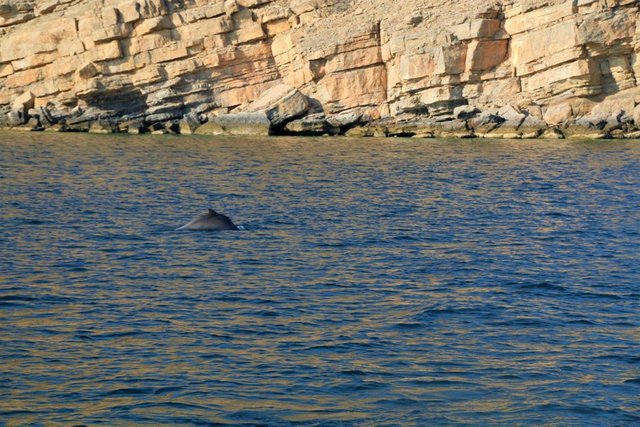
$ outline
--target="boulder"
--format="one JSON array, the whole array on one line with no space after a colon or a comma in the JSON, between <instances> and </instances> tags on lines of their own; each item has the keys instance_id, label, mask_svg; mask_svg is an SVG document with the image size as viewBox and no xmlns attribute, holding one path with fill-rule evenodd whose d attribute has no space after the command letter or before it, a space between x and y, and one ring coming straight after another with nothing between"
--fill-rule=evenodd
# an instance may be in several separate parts
<instances>
[{"instance_id":1,"label":"boulder","mask_svg":"<svg viewBox=\"0 0 640 427\"><path fill-rule=\"evenodd\" d=\"M15 99L12 105L12 110L16 111L20 110L26 112L30 109L34 107L35 100L35 96L29 91L22 94Z\"/></svg>"},{"instance_id":2,"label":"boulder","mask_svg":"<svg viewBox=\"0 0 640 427\"><path fill-rule=\"evenodd\" d=\"M544 121L550 125L557 125L562 123L569 119L573 116L573 109L570 103L564 101L563 103L551 105L545 110L543 115Z\"/></svg>"},{"instance_id":3,"label":"boulder","mask_svg":"<svg viewBox=\"0 0 640 427\"><path fill-rule=\"evenodd\" d=\"M95 63L90 62L90 63L85 64L78 69L76 73L79 78L85 80L89 79L99 74L99 71Z\"/></svg>"},{"instance_id":4,"label":"boulder","mask_svg":"<svg viewBox=\"0 0 640 427\"><path fill-rule=\"evenodd\" d=\"M52 125L48 126L44 129L47 132L67 132L68 130L66 124L57 123Z\"/></svg>"},{"instance_id":5,"label":"boulder","mask_svg":"<svg viewBox=\"0 0 640 427\"><path fill-rule=\"evenodd\" d=\"M17 97L12 104L11 112L9 117L9 121L15 125L22 124L27 122L29 117L28 112L29 110L34 108L35 96L29 91L27 91Z\"/></svg>"},{"instance_id":6,"label":"boulder","mask_svg":"<svg viewBox=\"0 0 640 427\"><path fill-rule=\"evenodd\" d=\"M44 129L41 124L38 120L37 118L30 118L26 123L22 124L19 125L12 128L13 130L28 131L39 131L44 130Z\"/></svg>"},{"instance_id":7,"label":"boulder","mask_svg":"<svg viewBox=\"0 0 640 427\"><path fill-rule=\"evenodd\" d=\"M604 118L605 126L604 124L603 131L609 135L610 133L618 130L622 130L623 124L622 119L625 113L621 112L612 114L608 117Z\"/></svg>"},{"instance_id":8,"label":"boulder","mask_svg":"<svg viewBox=\"0 0 640 427\"><path fill-rule=\"evenodd\" d=\"M497 115L505 119L504 125L512 126L518 128L523 121L526 117L526 115L510 105L508 105L501 108L497 110Z\"/></svg>"},{"instance_id":9,"label":"boulder","mask_svg":"<svg viewBox=\"0 0 640 427\"><path fill-rule=\"evenodd\" d=\"M90 127L90 126L89 122L78 122L76 123L70 123L66 125L66 131L71 132L88 132Z\"/></svg>"},{"instance_id":10,"label":"boulder","mask_svg":"<svg viewBox=\"0 0 640 427\"><path fill-rule=\"evenodd\" d=\"M201 124L199 119L198 119L197 115L193 114L186 114L179 122L179 131L181 134L190 135L194 133Z\"/></svg>"},{"instance_id":11,"label":"boulder","mask_svg":"<svg viewBox=\"0 0 640 427\"><path fill-rule=\"evenodd\" d=\"M436 126L436 136L444 138L470 138L474 137L473 130L470 129L465 121L461 120L454 120L446 122L438 123L438 126Z\"/></svg>"},{"instance_id":12,"label":"boulder","mask_svg":"<svg viewBox=\"0 0 640 427\"><path fill-rule=\"evenodd\" d=\"M148 123L165 122L180 119L182 116L182 106L171 106L173 107L168 107L166 111L162 111L157 113L153 113L149 114L149 110L148 109L144 120Z\"/></svg>"},{"instance_id":13,"label":"boulder","mask_svg":"<svg viewBox=\"0 0 640 427\"><path fill-rule=\"evenodd\" d=\"M284 127L286 132L300 135L311 136L315 136L327 134L335 135L339 133L340 131L339 127L335 127L329 124L326 119L323 113L310 115L290 122Z\"/></svg>"},{"instance_id":14,"label":"boulder","mask_svg":"<svg viewBox=\"0 0 640 427\"><path fill-rule=\"evenodd\" d=\"M479 137L483 137L488 136L492 131L500 126L505 120L504 118L488 111L484 111L478 116L468 121L469 127L473 130L475 135Z\"/></svg>"},{"instance_id":15,"label":"boulder","mask_svg":"<svg viewBox=\"0 0 640 427\"><path fill-rule=\"evenodd\" d=\"M115 132L116 130L112 123L105 121L95 121L90 124L88 129L89 133L106 134L110 134Z\"/></svg>"},{"instance_id":16,"label":"boulder","mask_svg":"<svg viewBox=\"0 0 640 427\"><path fill-rule=\"evenodd\" d=\"M228 114L212 118L209 122L196 129L195 134L202 135L226 135L249 136L269 136L272 123L264 112L258 112L250 113L244 112L242 113Z\"/></svg>"},{"instance_id":17,"label":"boulder","mask_svg":"<svg viewBox=\"0 0 640 427\"><path fill-rule=\"evenodd\" d=\"M95 107L86 107L88 108L75 107L71 112L70 116L66 118L67 124L73 125L83 123L89 123L101 121L103 122L111 120L112 122L117 117L117 113L113 111L100 109Z\"/></svg>"},{"instance_id":18,"label":"boulder","mask_svg":"<svg viewBox=\"0 0 640 427\"><path fill-rule=\"evenodd\" d=\"M387 118L379 121L376 123L376 127L383 130L385 135L391 137L405 137L416 136L418 131L418 125L416 120ZM431 129L428 129L426 134L418 136L427 137L433 137L434 135Z\"/></svg>"},{"instance_id":19,"label":"boulder","mask_svg":"<svg viewBox=\"0 0 640 427\"><path fill-rule=\"evenodd\" d=\"M165 124L165 128L167 132L168 133L174 135L180 134L180 121L178 120L174 120L166 123Z\"/></svg>"},{"instance_id":20,"label":"boulder","mask_svg":"<svg viewBox=\"0 0 640 427\"><path fill-rule=\"evenodd\" d=\"M327 123L333 127L345 130L363 122L363 115L360 111L352 110L328 116L327 119Z\"/></svg>"},{"instance_id":21,"label":"boulder","mask_svg":"<svg viewBox=\"0 0 640 427\"><path fill-rule=\"evenodd\" d=\"M156 122L154 123L150 123L147 127L148 132L156 135L169 133L166 127L166 123L162 122Z\"/></svg>"},{"instance_id":22,"label":"boulder","mask_svg":"<svg viewBox=\"0 0 640 427\"><path fill-rule=\"evenodd\" d=\"M352 128L345 132L345 136L352 137L365 137L384 136L384 134L380 135L377 131L377 128L367 125L362 126L356 126Z\"/></svg>"},{"instance_id":23,"label":"boulder","mask_svg":"<svg viewBox=\"0 0 640 427\"><path fill-rule=\"evenodd\" d=\"M44 126L51 126L59 121L54 117L46 106L38 106L33 109L29 111L29 115L33 117L37 117Z\"/></svg>"},{"instance_id":24,"label":"boulder","mask_svg":"<svg viewBox=\"0 0 640 427\"><path fill-rule=\"evenodd\" d=\"M565 123L562 128L562 132L566 138L575 139L599 139L606 138L606 133L603 129L607 122L595 121L593 119L585 118L580 118L576 120L571 120Z\"/></svg>"},{"instance_id":25,"label":"boulder","mask_svg":"<svg viewBox=\"0 0 640 427\"><path fill-rule=\"evenodd\" d=\"M626 138L629 139L640 139L640 131L633 131L635 132L630 132L625 135Z\"/></svg>"},{"instance_id":26,"label":"boulder","mask_svg":"<svg viewBox=\"0 0 640 427\"><path fill-rule=\"evenodd\" d=\"M615 139L622 139L626 138L626 133L621 129L615 129L607 133L608 137Z\"/></svg>"},{"instance_id":27,"label":"boulder","mask_svg":"<svg viewBox=\"0 0 640 427\"><path fill-rule=\"evenodd\" d=\"M519 128L526 118L527 116L509 105L500 108L497 112L497 115L503 119L499 126L489 132L488 136L494 138L520 138L521 134Z\"/></svg>"},{"instance_id":28,"label":"boulder","mask_svg":"<svg viewBox=\"0 0 640 427\"><path fill-rule=\"evenodd\" d=\"M225 135L226 132L222 125L213 120L209 120L211 121L205 123L199 127L195 130L194 134L199 135Z\"/></svg>"},{"instance_id":29,"label":"boulder","mask_svg":"<svg viewBox=\"0 0 640 427\"><path fill-rule=\"evenodd\" d=\"M119 127L121 132L126 132L126 133L135 135L144 133L148 130L144 124L144 120L138 119L136 120L132 120L121 123Z\"/></svg>"},{"instance_id":30,"label":"boulder","mask_svg":"<svg viewBox=\"0 0 640 427\"><path fill-rule=\"evenodd\" d=\"M520 138L527 139L537 138L544 133L548 126L544 121L528 114L517 129Z\"/></svg>"},{"instance_id":31,"label":"boulder","mask_svg":"<svg viewBox=\"0 0 640 427\"><path fill-rule=\"evenodd\" d=\"M550 127L545 130L540 136L540 138L545 139L564 139L565 137L562 131L556 127Z\"/></svg>"},{"instance_id":32,"label":"boulder","mask_svg":"<svg viewBox=\"0 0 640 427\"><path fill-rule=\"evenodd\" d=\"M16 111L9 111L11 112L7 113L7 117L6 121L9 126L17 126L25 123L25 115L20 113Z\"/></svg>"},{"instance_id":33,"label":"boulder","mask_svg":"<svg viewBox=\"0 0 640 427\"><path fill-rule=\"evenodd\" d=\"M287 122L300 117L306 113L309 107L309 99L296 88L291 85L280 84L267 90L256 100L240 111L244 113L265 113L273 127L279 127L283 125Z\"/></svg>"}]
</instances>

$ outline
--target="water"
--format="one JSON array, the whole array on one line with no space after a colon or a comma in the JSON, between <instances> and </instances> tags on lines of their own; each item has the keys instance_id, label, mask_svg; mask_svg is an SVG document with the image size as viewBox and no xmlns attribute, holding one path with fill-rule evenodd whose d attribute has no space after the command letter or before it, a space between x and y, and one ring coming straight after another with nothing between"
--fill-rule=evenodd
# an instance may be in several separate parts
<instances>
[{"instance_id":1,"label":"water","mask_svg":"<svg viewBox=\"0 0 640 427\"><path fill-rule=\"evenodd\" d=\"M565 425L639 425L640 415L640 145L636 142L450 141L397 139L278 139L260 140L4 133L0 137L0 425L264 425L268 426ZM178 232L174 230L209 207L227 214L246 230L235 232Z\"/></svg>"}]
</instances>

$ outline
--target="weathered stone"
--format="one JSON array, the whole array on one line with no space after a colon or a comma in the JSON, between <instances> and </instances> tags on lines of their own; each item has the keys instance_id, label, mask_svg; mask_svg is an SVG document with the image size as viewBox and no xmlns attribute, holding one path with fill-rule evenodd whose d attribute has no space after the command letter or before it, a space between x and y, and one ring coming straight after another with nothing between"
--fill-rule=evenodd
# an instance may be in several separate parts
<instances>
[{"instance_id":1,"label":"weathered stone","mask_svg":"<svg viewBox=\"0 0 640 427\"><path fill-rule=\"evenodd\" d=\"M258 99L247 106L242 111L247 113L254 112L264 112L274 127L281 126L286 122L304 115L310 106L307 97L294 87L282 84L273 87L264 92Z\"/></svg>"},{"instance_id":2,"label":"weathered stone","mask_svg":"<svg viewBox=\"0 0 640 427\"><path fill-rule=\"evenodd\" d=\"M16 112L20 114L26 118L28 110L34 107L35 98L34 94L28 91L19 96L15 99L12 105L12 111Z\"/></svg>"},{"instance_id":3,"label":"weathered stone","mask_svg":"<svg viewBox=\"0 0 640 427\"><path fill-rule=\"evenodd\" d=\"M66 124L66 131L71 132L88 132L90 127L90 123L88 122L79 122L77 123L70 123Z\"/></svg>"},{"instance_id":4,"label":"weathered stone","mask_svg":"<svg viewBox=\"0 0 640 427\"><path fill-rule=\"evenodd\" d=\"M164 122L154 122L156 123L151 123L147 128L148 132L155 135L160 135L169 133Z\"/></svg>"},{"instance_id":5,"label":"weathered stone","mask_svg":"<svg viewBox=\"0 0 640 427\"><path fill-rule=\"evenodd\" d=\"M622 131L623 124L621 120L623 115L621 111L619 114L615 114L608 116L610 117L602 118L605 124L602 129L605 134L609 135L613 132L617 130Z\"/></svg>"},{"instance_id":6,"label":"weathered stone","mask_svg":"<svg viewBox=\"0 0 640 427\"><path fill-rule=\"evenodd\" d=\"M241 113L224 115L212 118L209 122L196 129L195 133L199 135L227 135L250 136L268 136L270 133L271 123L265 112L249 113Z\"/></svg>"},{"instance_id":7,"label":"weathered stone","mask_svg":"<svg viewBox=\"0 0 640 427\"><path fill-rule=\"evenodd\" d=\"M506 59L509 46L509 40L491 40L487 41L481 40L474 40L469 43L466 59L466 70L473 71L487 71L492 69L504 62Z\"/></svg>"},{"instance_id":8,"label":"weathered stone","mask_svg":"<svg viewBox=\"0 0 640 427\"><path fill-rule=\"evenodd\" d=\"M456 119L463 120L468 120L472 118L477 116L481 111L477 107L469 105L465 105L454 108L453 114Z\"/></svg>"},{"instance_id":9,"label":"weathered stone","mask_svg":"<svg viewBox=\"0 0 640 427\"><path fill-rule=\"evenodd\" d=\"M188 114L181 119L179 123L179 133L183 134L188 135L194 134L197 129L201 126L201 122L195 114Z\"/></svg>"},{"instance_id":10,"label":"weathered stone","mask_svg":"<svg viewBox=\"0 0 640 427\"><path fill-rule=\"evenodd\" d=\"M565 138L576 139L601 139L607 136L603 129L604 124L600 122L595 122L586 118L578 118L580 119L570 121L565 123L561 130L565 137Z\"/></svg>"},{"instance_id":11,"label":"weathered stone","mask_svg":"<svg viewBox=\"0 0 640 427\"><path fill-rule=\"evenodd\" d=\"M386 68L382 65L376 65L367 67L333 73L326 75L318 81L317 86L318 99L327 107L326 111L330 113L336 113L349 108L357 108L362 106L377 105L385 101L386 87L385 89L386 73Z\"/></svg>"},{"instance_id":12,"label":"weathered stone","mask_svg":"<svg viewBox=\"0 0 640 427\"><path fill-rule=\"evenodd\" d=\"M167 107L160 106L154 113L148 114L145 117L145 121L148 123L155 123L162 122L162 123L173 120L178 119L182 117L182 106L178 104L178 105L167 106Z\"/></svg>"},{"instance_id":13,"label":"weathered stone","mask_svg":"<svg viewBox=\"0 0 640 427\"><path fill-rule=\"evenodd\" d=\"M376 136L376 128L369 126L357 126L350 129L345 132L345 136L352 137L371 137Z\"/></svg>"},{"instance_id":14,"label":"weathered stone","mask_svg":"<svg viewBox=\"0 0 640 427\"><path fill-rule=\"evenodd\" d=\"M565 103L558 104L549 106L544 113L544 119L548 124L553 125L559 124L564 122L569 119L573 116L573 110L570 104L565 102Z\"/></svg>"},{"instance_id":15,"label":"weathered stone","mask_svg":"<svg viewBox=\"0 0 640 427\"><path fill-rule=\"evenodd\" d=\"M147 129L144 123L144 120L140 119L135 119L133 120L127 120L122 122L118 124L117 131L122 133L135 134L139 134L144 133Z\"/></svg>"},{"instance_id":16,"label":"weathered stone","mask_svg":"<svg viewBox=\"0 0 640 427\"><path fill-rule=\"evenodd\" d=\"M222 125L215 121L210 121L199 126L194 133L198 135L225 135L226 131Z\"/></svg>"},{"instance_id":17,"label":"weathered stone","mask_svg":"<svg viewBox=\"0 0 640 427\"><path fill-rule=\"evenodd\" d=\"M469 138L474 136L473 131L468 126L466 122L462 120L454 120L440 121L433 119L417 119L386 126L387 129L386 134L389 136L405 136L425 138L439 137L446 138Z\"/></svg>"},{"instance_id":18,"label":"weathered stone","mask_svg":"<svg viewBox=\"0 0 640 427\"><path fill-rule=\"evenodd\" d=\"M548 128L546 122L528 114L517 129L520 138L527 139L540 137Z\"/></svg>"},{"instance_id":19,"label":"weathered stone","mask_svg":"<svg viewBox=\"0 0 640 427\"><path fill-rule=\"evenodd\" d=\"M180 121L178 120L173 120L165 123L165 128L168 134L176 135L180 134Z\"/></svg>"},{"instance_id":20,"label":"weathered stone","mask_svg":"<svg viewBox=\"0 0 640 427\"><path fill-rule=\"evenodd\" d=\"M630 132L625 135L626 138L629 139L640 139L640 130L638 131Z\"/></svg>"},{"instance_id":21,"label":"weathered stone","mask_svg":"<svg viewBox=\"0 0 640 427\"><path fill-rule=\"evenodd\" d=\"M224 3L224 10L227 15L231 15L239 11L239 6L236 0L225 0Z\"/></svg>"},{"instance_id":22,"label":"weathered stone","mask_svg":"<svg viewBox=\"0 0 640 427\"><path fill-rule=\"evenodd\" d=\"M13 11L12 5L6 2L2 2L4 3L0 3L0 16L5 16L10 15Z\"/></svg>"},{"instance_id":23,"label":"weathered stone","mask_svg":"<svg viewBox=\"0 0 640 427\"><path fill-rule=\"evenodd\" d=\"M470 138L474 136L473 132L468 126L466 122L461 120L451 120L453 121L443 122L436 126L436 136L445 138L449 138L453 137L458 138Z\"/></svg>"},{"instance_id":24,"label":"weathered stone","mask_svg":"<svg viewBox=\"0 0 640 427\"><path fill-rule=\"evenodd\" d=\"M78 69L77 74L79 78L84 79L88 79L97 75L99 71L94 63L91 62L84 65Z\"/></svg>"},{"instance_id":25,"label":"weathered stone","mask_svg":"<svg viewBox=\"0 0 640 427\"><path fill-rule=\"evenodd\" d=\"M473 130L475 135L481 137L489 136L492 131L496 129L504 123L505 119L502 117L488 111L482 113L478 116L473 118L468 122L468 126Z\"/></svg>"},{"instance_id":26,"label":"weathered stone","mask_svg":"<svg viewBox=\"0 0 640 427\"><path fill-rule=\"evenodd\" d=\"M497 112L497 115L505 119L503 124L517 128L523 122L526 117L526 115L519 111L511 105L501 107Z\"/></svg>"},{"instance_id":27,"label":"weathered stone","mask_svg":"<svg viewBox=\"0 0 640 427\"><path fill-rule=\"evenodd\" d=\"M6 118L6 125L11 126L16 126L24 123L25 120L24 115L20 115L19 113L14 111L11 111L7 113Z\"/></svg>"},{"instance_id":28,"label":"weathered stone","mask_svg":"<svg viewBox=\"0 0 640 427\"><path fill-rule=\"evenodd\" d=\"M68 130L67 125L65 124L57 123L45 127L43 131L50 132L67 132Z\"/></svg>"},{"instance_id":29,"label":"weathered stone","mask_svg":"<svg viewBox=\"0 0 640 427\"><path fill-rule=\"evenodd\" d=\"M14 107L15 98L30 91L34 97L73 106L80 100L109 115L87 116L71 125L109 119L113 121L146 114L148 122L175 122L187 111L209 112L218 108L248 112L266 112L272 131L280 132L292 121L291 129L317 133L339 129L346 133L368 132L370 120L386 117L399 119L390 133L419 135L402 118L408 113L421 118L466 120L476 135L530 137L545 131L545 124L562 127L569 134L580 130L575 118L600 118L604 135L624 136L640 125L640 112L635 111L640 101L640 11L633 0L532 1L528 0L441 2L414 0L403 2L380 1L369 4L323 0L230 0L175 2L159 0L114 0L74 2L66 0L0 2L0 109L3 120L18 124L28 121L30 105ZM308 96L318 101L329 120L345 112L365 112L371 116L329 125L296 120L308 113ZM41 109L32 112L49 127L60 110L47 108L51 121ZM442 133L442 125L424 127L424 135ZM488 114L480 114L472 108L455 109L469 104ZM168 92L172 95L156 100L154 94ZM516 114L498 110L511 105ZM464 136L463 128L451 131ZM69 113L59 113L62 121Z\"/></svg>"},{"instance_id":30,"label":"weathered stone","mask_svg":"<svg viewBox=\"0 0 640 427\"><path fill-rule=\"evenodd\" d=\"M488 136L494 138L503 138L516 139L521 137L521 132L519 128L526 118L526 115L518 111L512 105L508 105L501 108L497 111L496 115L501 118L499 125L488 132Z\"/></svg>"},{"instance_id":31,"label":"weathered stone","mask_svg":"<svg viewBox=\"0 0 640 427\"><path fill-rule=\"evenodd\" d=\"M358 111L349 111L338 114L331 115L326 118L327 123L331 126L335 128L348 128L362 122L363 118L362 112Z\"/></svg>"},{"instance_id":32,"label":"weathered stone","mask_svg":"<svg viewBox=\"0 0 640 427\"><path fill-rule=\"evenodd\" d=\"M90 124L88 129L89 133L106 134L110 134L115 132L116 130L113 124L109 122L105 121L97 121Z\"/></svg>"},{"instance_id":33,"label":"weathered stone","mask_svg":"<svg viewBox=\"0 0 640 427\"><path fill-rule=\"evenodd\" d=\"M301 135L316 135L316 136L325 134L336 135L340 132L340 128L330 125L327 121L324 114L321 113L308 116L289 122L285 127L285 131L291 133Z\"/></svg>"},{"instance_id":34,"label":"weathered stone","mask_svg":"<svg viewBox=\"0 0 640 427\"><path fill-rule=\"evenodd\" d=\"M621 129L615 129L607 133L607 135L609 138L616 139L625 139L626 137L626 132Z\"/></svg>"},{"instance_id":35,"label":"weathered stone","mask_svg":"<svg viewBox=\"0 0 640 427\"><path fill-rule=\"evenodd\" d=\"M70 108L58 102L49 102L42 108L45 109L49 120L54 123L65 122L67 118L73 114Z\"/></svg>"},{"instance_id":36,"label":"weathered stone","mask_svg":"<svg viewBox=\"0 0 640 427\"><path fill-rule=\"evenodd\" d=\"M30 118L26 123L22 123L12 127L12 130L25 131L40 131L44 130L44 128L41 124L37 118Z\"/></svg>"},{"instance_id":37,"label":"weathered stone","mask_svg":"<svg viewBox=\"0 0 640 427\"><path fill-rule=\"evenodd\" d=\"M551 127L553 128L549 128L542 133L540 137L546 139L564 139L565 137L562 131L555 127Z\"/></svg>"}]
</instances>

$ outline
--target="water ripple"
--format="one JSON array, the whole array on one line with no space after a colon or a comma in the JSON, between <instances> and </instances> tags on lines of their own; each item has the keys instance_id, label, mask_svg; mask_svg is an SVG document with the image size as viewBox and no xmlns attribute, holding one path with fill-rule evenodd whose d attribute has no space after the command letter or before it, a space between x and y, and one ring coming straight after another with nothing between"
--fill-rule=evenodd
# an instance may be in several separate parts
<instances>
[{"instance_id":1,"label":"water ripple","mask_svg":"<svg viewBox=\"0 0 640 427\"><path fill-rule=\"evenodd\" d=\"M226 139L35 134L26 139L7 132L0 141L0 425L238 425L255 426L576 425L637 425L640 421L638 358L640 318L640 247L640 144L627 141L461 141L322 138ZM174 230L209 207L222 211L245 229L239 233L179 233Z\"/></svg>"}]
</instances>

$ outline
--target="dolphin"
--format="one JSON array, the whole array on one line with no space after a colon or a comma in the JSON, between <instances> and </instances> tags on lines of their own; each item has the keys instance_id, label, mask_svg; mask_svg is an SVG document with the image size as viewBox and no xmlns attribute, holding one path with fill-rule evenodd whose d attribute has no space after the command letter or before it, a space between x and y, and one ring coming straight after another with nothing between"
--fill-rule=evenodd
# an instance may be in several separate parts
<instances>
[{"instance_id":1,"label":"dolphin","mask_svg":"<svg viewBox=\"0 0 640 427\"><path fill-rule=\"evenodd\" d=\"M222 214L217 213L213 209L209 209L207 213L200 216L179 228L176 230L194 230L199 231L204 230L208 231L215 230L238 230L238 227L232 222L230 218Z\"/></svg>"}]
</instances>

